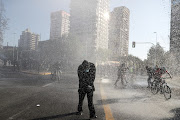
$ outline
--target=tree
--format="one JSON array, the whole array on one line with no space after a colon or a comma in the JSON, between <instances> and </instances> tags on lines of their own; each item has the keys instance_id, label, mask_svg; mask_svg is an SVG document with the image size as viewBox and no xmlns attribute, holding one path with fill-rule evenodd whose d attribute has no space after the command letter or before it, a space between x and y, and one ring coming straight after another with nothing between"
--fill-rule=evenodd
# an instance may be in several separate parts
<instances>
[{"instance_id":1,"label":"tree","mask_svg":"<svg viewBox=\"0 0 180 120\"><path fill-rule=\"evenodd\" d=\"M156 65L161 66L165 65L165 52L163 48L161 47L159 43L155 46L152 46L149 50L149 51L147 55L147 62L148 66L152 66Z\"/></svg>"},{"instance_id":2,"label":"tree","mask_svg":"<svg viewBox=\"0 0 180 120\"><path fill-rule=\"evenodd\" d=\"M5 31L7 28L8 20L5 15L5 11L4 6L2 0L0 0L0 49L2 49L3 37L3 35Z\"/></svg>"},{"instance_id":3,"label":"tree","mask_svg":"<svg viewBox=\"0 0 180 120\"><path fill-rule=\"evenodd\" d=\"M144 69L145 68L144 65L143 61L139 58L135 56L131 55L128 55L128 56L121 57L122 61L120 62L125 63L126 63L130 70L132 72L136 74L138 73L142 73L142 72Z\"/></svg>"}]
</instances>

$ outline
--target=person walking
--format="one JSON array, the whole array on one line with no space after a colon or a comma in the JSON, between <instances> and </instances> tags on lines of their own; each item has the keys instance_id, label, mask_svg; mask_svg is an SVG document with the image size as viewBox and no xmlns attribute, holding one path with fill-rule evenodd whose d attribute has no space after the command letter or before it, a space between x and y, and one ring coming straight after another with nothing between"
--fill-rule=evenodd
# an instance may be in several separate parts
<instances>
[{"instance_id":1,"label":"person walking","mask_svg":"<svg viewBox=\"0 0 180 120\"><path fill-rule=\"evenodd\" d=\"M150 88L152 76L153 76L153 69L150 67L146 66L147 73L148 77L147 81L148 85L147 88Z\"/></svg>"},{"instance_id":2,"label":"person walking","mask_svg":"<svg viewBox=\"0 0 180 120\"><path fill-rule=\"evenodd\" d=\"M51 73L51 79L53 80L57 80L59 83L61 78L62 72L61 71L62 67L61 69L61 63L57 61L57 62L52 65L51 65L50 69Z\"/></svg>"},{"instance_id":3,"label":"person walking","mask_svg":"<svg viewBox=\"0 0 180 120\"><path fill-rule=\"evenodd\" d=\"M82 115L83 111L82 107L84 98L87 93L88 106L90 113L90 119L97 118L97 117L95 113L95 109L93 103L93 93L95 90L94 83L96 71L95 65L94 64L89 62L86 60L85 59L79 67L78 66L78 70L77 73L78 71L79 83L79 90L78 88L79 97L78 110L77 115Z\"/></svg>"},{"instance_id":4,"label":"person walking","mask_svg":"<svg viewBox=\"0 0 180 120\"><path fill-rule=\"evenodd\" d=\"M124 85L124 82L125 80L127 84L128 82L126 80L126 72L129 68L125 66L125 63L121 64L121 65L118 69L118 74L117 72L118 77L114 85L116 86L114 87L117 87L117 83L119 80L120 78L121 80L122 85Z\"/></svg>"}]
</instances>

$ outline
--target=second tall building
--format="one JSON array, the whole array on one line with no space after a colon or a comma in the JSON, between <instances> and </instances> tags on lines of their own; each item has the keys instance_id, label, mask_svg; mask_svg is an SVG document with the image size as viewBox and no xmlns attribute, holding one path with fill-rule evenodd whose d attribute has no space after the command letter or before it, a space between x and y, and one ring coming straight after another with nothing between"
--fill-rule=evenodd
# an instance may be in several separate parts
<instances>
[{"instance_id":1,"label":"second tall building","mask_svg":"<svg viewBox=\"0 0 180 120\"><path fill-rule=\"evenodd\" d=\"M91 61L95 61L96 59L96 54L98 49L108 49L108 33L109 13L109 0L71 0L71 2L70 9L71 7L70 14L70 34L76 37L77 37L80 42L82 48L79 48L80 52L82 53L81 56L77 56L82 60L83 59L87 59Z\"/></svg>"}]
</instances>

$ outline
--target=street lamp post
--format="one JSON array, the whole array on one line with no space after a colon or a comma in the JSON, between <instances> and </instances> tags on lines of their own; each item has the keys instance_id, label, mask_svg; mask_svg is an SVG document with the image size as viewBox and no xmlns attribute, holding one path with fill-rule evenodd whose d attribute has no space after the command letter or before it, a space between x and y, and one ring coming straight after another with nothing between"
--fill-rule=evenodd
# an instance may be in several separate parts
<instances>
[{"instance_id":1,"label":"street lamp post","mask_svg":"<svg viewBox=\"0 0 180 120\"><path fill-rule=\"evenodd\" d=\"M156 39L155 52L155 66L157 63L156 64L157 59L157 52L156 54L157 50L156 52L157 42L157 32L153 32L156 33Z\"/></svg>"},{"instance_id":2,"label":"street lamp post","mask_svg":"<svg viewBox=\"0 0 180 120\"><path fill-rule=\"evenodd\" d=\"M14 52L15 50L14 49L15 45L13 43L13 69L15 72L15 56ZM15 41L15 34L17 33L13 33L14 35L14 43Z\"/></svg>"}]
</instances>

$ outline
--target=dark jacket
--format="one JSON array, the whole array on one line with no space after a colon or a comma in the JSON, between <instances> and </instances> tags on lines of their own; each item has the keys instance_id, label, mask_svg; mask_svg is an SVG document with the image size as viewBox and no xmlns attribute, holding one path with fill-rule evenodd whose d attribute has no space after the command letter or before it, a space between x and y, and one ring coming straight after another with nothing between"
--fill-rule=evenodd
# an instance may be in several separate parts
<instances>
[{"instance_id":1,"label":"dark jacket","mask_svg":"<svg viewBox=\"0 0 180 120\"><path fill-rule=\"evenodd\" d=\"M89 86L91 86L94 92L95 90L94 83L96 71L95 65L92 63L88 62L88 65L85 65L81 64L78 68L79 85L79 89L85 89Z\"/></svg>"},{"instance_id":2,"label":"dark jacket","mask_svg":"<svg viewBox=\"0 0 180 120\"><path fill-rule=\"evenodd\" d=\"M118 71L117 75L120 76L125 75L127 71L129 68L124 66L120 66L118 69Z\"/></svg>"},{"instance_id":3,"label":"dark jacket","mask_svg":"<svg viewBox=\"0 0 180 120\"><path fill-rule=\"evenodd\" d=\"M151 67L147 67L149 68L146 68L147 72L147 75L150 77L152 77L153 73L153 69Z\"/></svg>"}]
</instances>

